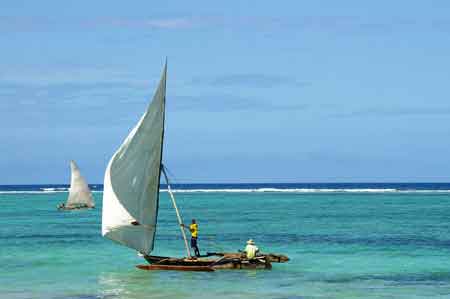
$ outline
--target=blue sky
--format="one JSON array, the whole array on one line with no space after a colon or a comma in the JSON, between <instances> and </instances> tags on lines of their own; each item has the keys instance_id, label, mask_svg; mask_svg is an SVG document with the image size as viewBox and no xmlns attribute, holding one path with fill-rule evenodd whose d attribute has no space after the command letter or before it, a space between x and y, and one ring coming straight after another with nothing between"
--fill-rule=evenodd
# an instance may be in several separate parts
<instances>
[{"instance_id":1,"label":"blue sky","mask_svg":"<svg viewBox=\"0 0 450 299\"><path fill-rule=\"evenodd\" d=\"M115 2L107 1L3 1L0 16L0 31L2 38L0 61L0 184L65 183L69 182L69 160L75 159L90 183L102 183L107 161L140 117L152 96L160 75L165 57L169 59L167 92L167 112L164 160L178 182L393 182L450 181L450 100L449 96L450 48L450 1L379 1L370 3L359 1L164 1L160 3L152 1Z\"/></svg>"}]
</instances>

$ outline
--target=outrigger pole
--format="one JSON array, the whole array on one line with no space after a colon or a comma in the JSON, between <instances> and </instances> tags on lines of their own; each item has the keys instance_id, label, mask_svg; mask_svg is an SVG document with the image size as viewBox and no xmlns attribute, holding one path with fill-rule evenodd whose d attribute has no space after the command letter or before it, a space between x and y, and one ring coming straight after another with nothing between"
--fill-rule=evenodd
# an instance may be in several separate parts
<instances>
[{"instance_id":1,"label":"outrigger pole","mask_svg":"<svg viewBox=\"0 0 450 299\"><path fill-rule=\"evenodd\" d=\"M188 257L190 258L191 256L190 250L188 244L185 232L183 227L182 226L183 223L178 209L177 206L173 193L172 193L167 174L166 175L165 167L166 166L162 165L161 169L165 178L167 184L168 192L169 194L175 210L180 227L180 228L184 241Z\"/></svg>"}]
</instances>

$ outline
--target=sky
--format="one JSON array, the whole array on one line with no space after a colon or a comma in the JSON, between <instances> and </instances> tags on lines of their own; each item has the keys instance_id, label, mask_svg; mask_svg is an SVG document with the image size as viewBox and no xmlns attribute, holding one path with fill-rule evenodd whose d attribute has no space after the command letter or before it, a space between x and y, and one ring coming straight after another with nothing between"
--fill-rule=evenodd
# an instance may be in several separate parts
<instances>
[{"instance_id":1,"label":"sky","mask_svg":"<svg viewBox=\"0 0 450 299\"><path fill-rule=\"evenodd\" d=\"M175 182L195 183L210 182L448 182L450 178L450 14L449 1L133 1L3 1L0 16L1 51L0 58L0 184L68 183L70 175L69 160L75 160L89 183L102 183L106 164L144 112L158 83L166 56L168 61L166 128L163 160Z\"/></svg>"}]
</instances>

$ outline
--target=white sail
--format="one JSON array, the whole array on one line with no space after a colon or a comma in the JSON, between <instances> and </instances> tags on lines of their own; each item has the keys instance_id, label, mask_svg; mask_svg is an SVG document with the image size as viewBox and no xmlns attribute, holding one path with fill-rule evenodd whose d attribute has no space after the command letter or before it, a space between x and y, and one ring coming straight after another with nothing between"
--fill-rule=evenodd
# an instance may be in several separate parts
<instances>
[{"instance_id":1,"label":"white sail","mask_svg":"<svg viewBox=\"0 0 450 299\"><path fill-rule=\"evenodd\" d=\"M71 173L71 182L68 199L65 207L71 208L86 207L93 208L95 205L92 194L86 181L81 174L79 169L74 161L70 161Z\"/></svg>"},{"instance_id":2,"label":"white sail","mask_svg":"<svg viewBox=\"0 0 450 299\"><path fill-rule=\"evenodd\" d=\"M167 66L165 65L159 85L151 103L140 120L111 159L105 172L103 200L102 225L102 236L147 254L153 249L153 244L156 227L159 198L159 188L163 138L164 134L165 95L166 89L166 72Z\"/></svg>"}]
</instances>

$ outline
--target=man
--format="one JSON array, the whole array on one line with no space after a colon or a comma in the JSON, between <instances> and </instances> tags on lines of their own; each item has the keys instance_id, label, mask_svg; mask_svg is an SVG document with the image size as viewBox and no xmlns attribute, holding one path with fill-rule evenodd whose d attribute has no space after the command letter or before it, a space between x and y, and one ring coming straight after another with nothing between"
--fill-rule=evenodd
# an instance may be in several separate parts
<instances>
[{"instance_id":1,"label":"man","mask_svg":"<svg viewBox=\"0 0 450 299\"><path fill-rule=\"evenodd\" d=\"M196 257L200 257L200 254L199 249L197 244L198 232L198 224L197 224L195 219L192 219L192 222L189 226L189 230L191 233L191 248L193 249L196 256ZM187 229L187 227L183 224L180 225L184 228Z\"/></svg>"},{"instance_id":2,"label":"man","mask_svg":"<svg viewBox=\"0 0 450 299\"><path fill-rule=\"evenodd\" d=\"M252 259L256 257L256 253L259 251L258 247L257 247L252 239L251 239L247 241L247 245L245 248L246 255L247 259Z\"/></svg>"}]
</instances>

